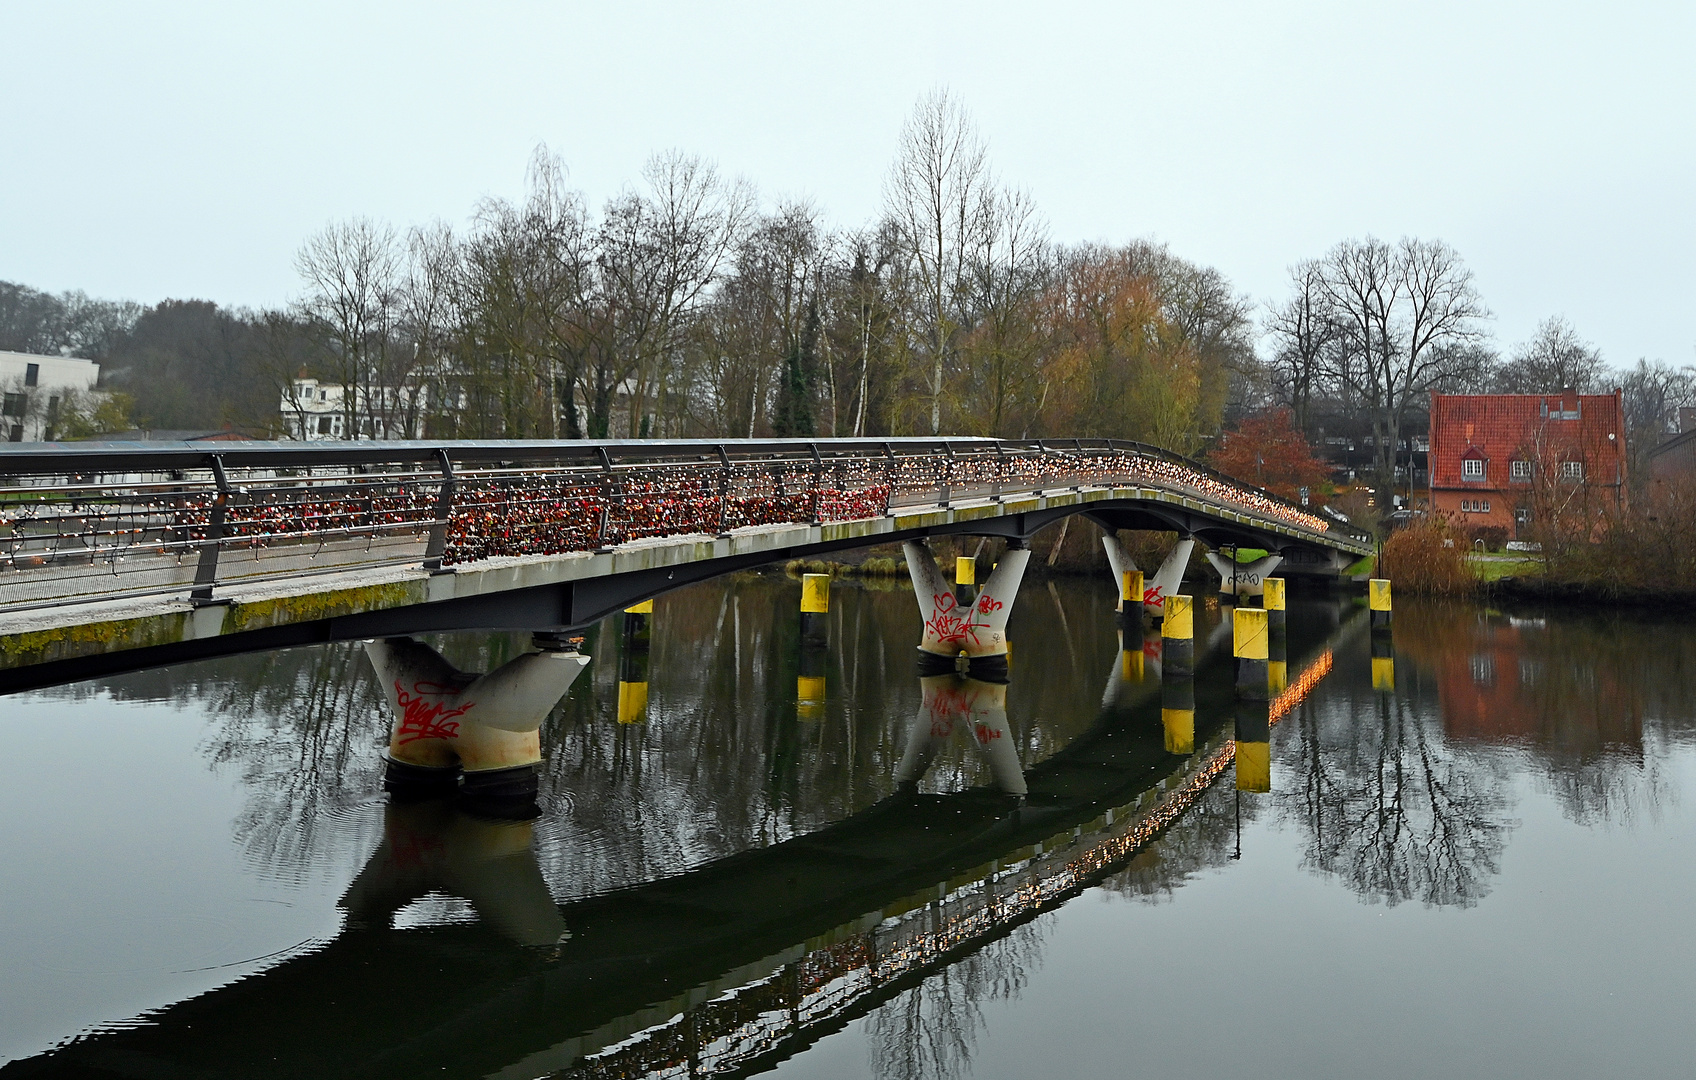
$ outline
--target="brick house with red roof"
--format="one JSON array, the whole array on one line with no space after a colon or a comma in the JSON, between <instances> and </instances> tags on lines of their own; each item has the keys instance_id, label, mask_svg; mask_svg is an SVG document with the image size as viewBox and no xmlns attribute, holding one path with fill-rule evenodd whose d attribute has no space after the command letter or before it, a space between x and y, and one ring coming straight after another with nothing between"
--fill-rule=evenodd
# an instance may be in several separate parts
<instances>
[{"instance_id":1,"label":"brick house with red roof","mask_svg":"<svg viewBox=\"0 0 1696 1080\"><path fill-rule=\"evenodd\" d=\"M1496 527L1516 536L1540 514L1580 512L1592 514L1622 507L1625 499L1626 456L1622 393L1582 396L1569 389L1559 394L1432 395L1429 453L1431 508L1467 529Z\"/></svg>"}]
</instances>

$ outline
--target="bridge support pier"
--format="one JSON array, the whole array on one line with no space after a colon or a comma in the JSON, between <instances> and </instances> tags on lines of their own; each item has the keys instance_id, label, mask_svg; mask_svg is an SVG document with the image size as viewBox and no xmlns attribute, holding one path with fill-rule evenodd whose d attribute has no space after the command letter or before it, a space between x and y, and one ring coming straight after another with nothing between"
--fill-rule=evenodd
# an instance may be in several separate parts
<instances>
[{"instance_id":1,"label":"bridge support pier","mask_svg":"<svg viewBox=\"0 0 1696 1080\"><path fill-rule=\"evenodd\" d=\"M385 788L398 797L446 793L458 786L461 797L475 809L498 816L523 818L534 815L540 747L539 726L590 661L576 652L552 649L520 656L491 673L479 675L458 671L433 649L410 638L386 638L365 643L367 653L395 716L388 749Z\"/></svg>"},{"instance_id":2,"label":"bridge support pier","mask_svg":"<svg viewBox=\"0 0 1696 1080\"><path fill-rule=\"evenodd\" d=\"M1262 595L1265 580L1283 561L1283 555L1271 554L1247 564L1238 563L1234 556L1227 558L1215 552L1208 552L1205 557L1221 576L1220 593L1234 597L1257 596Z\"/></svg>"},{"instance_id":3,"label":"bridge support pier","mask_svg":"<svg viewBox=\"0 0 1696 1080\"><path fill-rule=\"evenodd\" d=\"M924 626L919 648L921 669L928 674L934 665L950 671L956 658L966 656L974 675L1005 679L1007 667L1006 623L1031 552L1013 540L978 593L975 604L961 608L953 589L940 570L927 543L910 540L904 544L906 560Z\"/></svg>"},{"instance_id":4,"label":"bridge support pier","mask_svg":"<svg viewBox=\"0 0 1696 1080\"><path fill-rule=\"evenodd\" d=\"M1195 544L1194 539L1180 538L1151 578L1144 577L1133 559L1115 534L1110 531L1103 538L1103 545L1115 582L1120 585L1121 597L1118 609L1122 616L1128 615L1126 608L1126 597L1130 595L1125 586L1129 574L1134 590L1142 599L1141 617L1157 622L1164 617L1164 598L1178 594Z\"/></svg>"}]
</instances>

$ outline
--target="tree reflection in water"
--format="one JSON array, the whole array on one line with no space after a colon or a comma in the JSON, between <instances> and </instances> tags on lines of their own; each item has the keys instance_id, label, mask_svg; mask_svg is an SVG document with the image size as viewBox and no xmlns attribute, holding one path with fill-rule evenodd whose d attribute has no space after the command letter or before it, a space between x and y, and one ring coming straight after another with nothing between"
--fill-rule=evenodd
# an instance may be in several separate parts
<instances>
[{"instance_id":1,"label":"tree reflection in water","mask_svg":"<svg viewBox=\"0 0 1696 1080\"><path fill-rule=\"evenodd\" d=\"M1412 899L1434 906L1471 906L1489 891L1489 878L1496 873L1510 823L1505 818L1508 771L1487 755L1465 752L1444 740L1433 718L1401 697L1382 696L1376 701L1352 701L1340 709L1335 698L1320 706L1305 705L1285 724L1294 728L1281 758L1295 775L1280 783L1277 797L1284 812L1298 821L1306 838L1303 866L1340 880L1363 897L1393 905Z\"/></svg>"},{"instance_id":2,"label":"tree reflection in water","mask_svg":"<svg viewBox=\"0 0 1696 1080\"><path fill-rule=\"evenodd\" d=\"M1054 915L1047 912L980 947L870 1013L867 1024L871 1062L876 1075L893 1080L963 1077L969 1074L974 1046L985 1022L984 1005L1017 998L1041 963L1043 942Z\"/></svg>"}]
</instances>

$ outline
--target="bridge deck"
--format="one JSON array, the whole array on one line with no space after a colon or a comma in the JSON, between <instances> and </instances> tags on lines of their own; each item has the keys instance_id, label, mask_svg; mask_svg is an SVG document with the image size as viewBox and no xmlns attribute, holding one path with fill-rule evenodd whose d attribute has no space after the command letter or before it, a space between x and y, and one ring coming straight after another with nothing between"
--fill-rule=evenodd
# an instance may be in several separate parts
<instances>
[{"instance_id":1,"label":"bridge deck","mask_svg":"<svg viewBox=\"0 0 1696 1080\"><path fill-rule=\"evenodd\" d=\"M1083 512L1112 527L1163 529L1338 561L1370 552L1368 537L1153 448L1104 441L1067 450L983 440L906 443L823 440L814 443L470 444L349 444L341 448L271 446L147 451L92 446L0 455L0 567L0 692L188 659L331 640L470 628L556 629L586 625L619 608L693 581L786 559L940 534L962 533L1023 538L1067 515ZM439 472L419 468L434 455Z\"/></svg>"}]
</instances>

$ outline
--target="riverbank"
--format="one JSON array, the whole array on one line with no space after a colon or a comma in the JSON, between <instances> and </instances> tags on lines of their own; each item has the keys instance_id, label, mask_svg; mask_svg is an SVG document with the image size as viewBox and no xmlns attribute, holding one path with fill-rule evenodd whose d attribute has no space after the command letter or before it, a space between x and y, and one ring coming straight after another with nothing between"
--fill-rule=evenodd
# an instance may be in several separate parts
<instances>
[{"instance_id":1,"label":"riverbank","mask_svg":"<svg viewBox=\"0 0 1696 1080\"><path fill-rule=\"evenodd\" d=\"M1483 583L1484 596L1491 601L1510 600L1632 607L1661 610L1685 610L1696 606L1696 591L1684 589L1650 589L1608 586L1592 582L1559 580L1538 576L1507 576Z\"/></svg>"}]
</instances>

